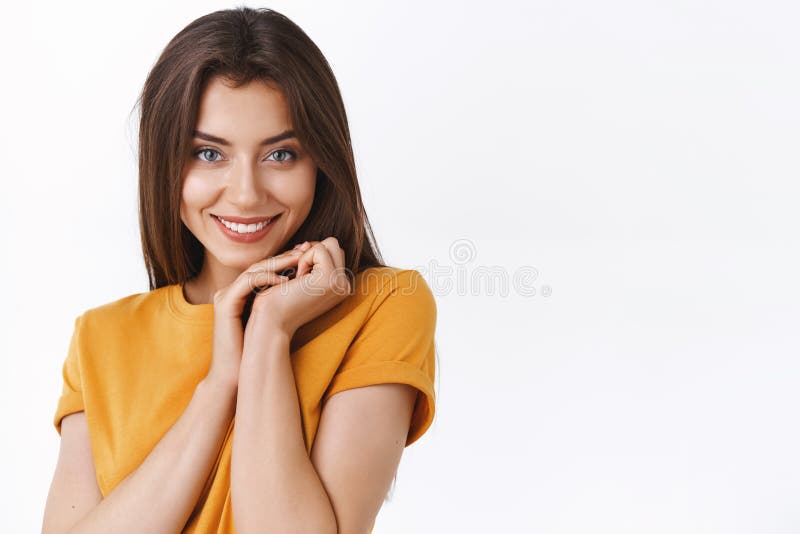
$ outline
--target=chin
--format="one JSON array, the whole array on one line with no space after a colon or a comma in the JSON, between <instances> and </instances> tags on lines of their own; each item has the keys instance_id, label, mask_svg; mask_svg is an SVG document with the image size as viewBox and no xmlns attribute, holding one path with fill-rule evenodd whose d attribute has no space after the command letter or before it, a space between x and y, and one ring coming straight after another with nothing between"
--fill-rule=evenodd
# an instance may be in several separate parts
<instances>
[{"instance_id":1,"label":"chin","mask_svg":"<svg viewBox=\"0 0 800 534\"><path fill-rule=\"evenodd\" d=\"M227 268L243 271L248 268L253 264L269 256L269 250L253 247L251 250L235 252L230 250L216 251L219 253L212 253L220 265Z\"/></svg>"}]
</instances>

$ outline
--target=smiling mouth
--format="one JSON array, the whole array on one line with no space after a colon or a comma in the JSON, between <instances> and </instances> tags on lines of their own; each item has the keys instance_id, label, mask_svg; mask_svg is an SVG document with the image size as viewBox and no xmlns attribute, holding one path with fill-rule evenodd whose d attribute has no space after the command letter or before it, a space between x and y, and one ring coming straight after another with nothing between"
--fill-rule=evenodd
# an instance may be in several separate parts
<instances>
[{"instance_id":1,"label":"smiling mouth","mask_svg":"<svg viewBox=\"0 0 800 534\"><path fill-rule=\"evenodd\" d=\"M247 224L227 220L213 213L212 216L222 223L227 228L238 233L243 234L258 232L271 223L279 218L281 214L279 214L259 221Z\"/></svg>"}]
</instances>

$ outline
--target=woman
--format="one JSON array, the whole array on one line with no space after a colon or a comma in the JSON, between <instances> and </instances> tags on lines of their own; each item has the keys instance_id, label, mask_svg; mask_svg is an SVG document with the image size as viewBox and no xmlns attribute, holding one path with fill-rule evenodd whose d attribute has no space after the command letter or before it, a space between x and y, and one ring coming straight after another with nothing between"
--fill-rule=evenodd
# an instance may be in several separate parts
<instances>
[{"instance_id":1,"label":"woman","mask_svg":"<svg viewBox=\"0 0 800 534\"><path fill-rule=\"evenodd\" d=\"M174 37L150 72L140 98L140 227L150 289L88 310L78 317L63 368L64 385L53 421L62 443L44 514L43 532L266 532L369 533L394 476L404 449L428 430L434 415L436 305L431 291L418 271L384 265L373 239L359 191L345 110L335 79L322 53L299 27L277 12L244 7L212 13L194 21Z\"/></svg>"}]
</instances>

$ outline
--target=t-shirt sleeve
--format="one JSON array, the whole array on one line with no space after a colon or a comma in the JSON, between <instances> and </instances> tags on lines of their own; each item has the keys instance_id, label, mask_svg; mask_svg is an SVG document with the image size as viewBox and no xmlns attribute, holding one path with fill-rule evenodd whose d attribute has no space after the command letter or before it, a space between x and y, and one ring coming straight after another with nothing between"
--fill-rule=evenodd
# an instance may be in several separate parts
<instances>
[{"instance_id":1,"label":"t-shirt sleeve","mask_svg":"<svg viewBox=\"0 0 800 534\"><path fill-rule=\"evenodd\" d=\"M75 318L73 333L70 342L68 352L62 367L63 384L53 423L57 432L61 436L61 419L67 415L85 410L84 405L82 391L80 367L81 325L82 316Z\"/></svg>"},{"instance_id":2,"label":"t-shirt sleeve","mask_svg":"<svg viewBox=\"0 0 800 534\"><path fill-rule=\"evenodd\" d=\"M349 389L384 383L402 383L410 385L418 390L406 443L406 447L417 440L433 422L435 411L435 348L434 339L437 311L434 296L421 274L415 270L405 270L399 272L380 292L365 323L361 328L350 345L339 368L323 398L323 402L336 393Z\"/></svg>"}]
</instances>

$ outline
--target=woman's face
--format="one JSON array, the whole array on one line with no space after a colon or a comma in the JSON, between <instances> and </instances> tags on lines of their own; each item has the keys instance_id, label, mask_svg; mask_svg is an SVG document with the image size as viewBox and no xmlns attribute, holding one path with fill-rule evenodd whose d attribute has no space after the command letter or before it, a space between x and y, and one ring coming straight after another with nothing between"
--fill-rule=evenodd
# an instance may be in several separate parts
<instances>
[{"instance_id":1,"label":"woman's face","mask_svg":"<svg viewBox=\"0 0 800 534\"><path fill-rule=\"evenodd\" d=\"M209 81L201 98L199 113L189 158L184 168L180 210L181 220L206 249L204 269L209 268L240 272L259 260L273 255L283 247L305 220L313 204L317 166L293 135L290 114L284 95L279 89L258 81L235 89L224 84L219 77ZM235 233L236 239L217 217L224 219L247 218L257 221L271 220L266 228L252 233ZM232 232L243 228L236 224Z\"/></svg>"}]
</instances>

